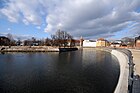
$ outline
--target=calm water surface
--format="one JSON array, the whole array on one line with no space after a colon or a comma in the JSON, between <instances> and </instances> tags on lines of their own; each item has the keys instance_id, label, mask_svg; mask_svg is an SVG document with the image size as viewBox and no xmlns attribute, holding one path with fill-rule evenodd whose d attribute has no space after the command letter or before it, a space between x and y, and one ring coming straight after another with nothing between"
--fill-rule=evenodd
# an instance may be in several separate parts
<instances>
[{"instance_id":1,"label":"calm water surface","mask_svg":"<svg viewBox=\"0 0 140 93\"><path fill-rule=\"evenodd\" d=\"M110 54L110 53L92 49L85 49L82 51L80 50L72 52L56 53L58 52L38 53L12 53L0 54L0 93L113 93L114 90L119 76L119 64L115 57Z\"/></svg>"}]
</instances>

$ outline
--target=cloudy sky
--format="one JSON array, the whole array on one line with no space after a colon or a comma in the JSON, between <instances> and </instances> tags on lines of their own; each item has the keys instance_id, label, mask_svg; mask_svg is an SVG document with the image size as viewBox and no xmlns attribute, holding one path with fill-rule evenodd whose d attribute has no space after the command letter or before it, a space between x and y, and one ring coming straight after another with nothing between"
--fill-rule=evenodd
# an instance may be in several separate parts
<instances>
[{"instance_id":1,"label":"cloudy sky","mask_svg":"<svg viewBox=\"0 0 140 93\"><path fill-rule=\"evenodd\" d=\"M111 39L112 38L119 39L123 37L127 36L131 37L140 35L140 0L0 0L0 34L3 35L7 33L10 33L16 36L33 36L39 38L51 37L49 36L54 33L59 29L66 31L76 38L80 38L81 36L85 38L95 39L100 37L105 38Z\"/></svg>"}]
</instances>

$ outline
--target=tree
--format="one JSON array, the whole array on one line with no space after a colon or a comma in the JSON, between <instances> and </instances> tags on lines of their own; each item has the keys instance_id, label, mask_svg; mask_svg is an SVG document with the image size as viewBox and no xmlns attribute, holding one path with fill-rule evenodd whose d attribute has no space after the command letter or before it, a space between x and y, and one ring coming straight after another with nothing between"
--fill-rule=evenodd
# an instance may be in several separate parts
<instances>
[{"instance_id":1,"label":"tree","mask_svg":"<svg viewBox=\"0 0 140 93\"><path fill-rule=\"evenodd\" d=\"M8 39L9 37L10 41L9 48L11 46L15 46L16 45L16 41L14 39L12 34L8 33L7 36Z\"/></svg>"},{"instance_id":2,"label":"tree","mask_svg":"<svg viewBox=\"0 0 140 93\"><path fill-rule=\"evenodd\" d=\"M63 47L67 46L68 42L68 41L72 40L72 36L65 31L58 30L54 35L51 35L52 41L53 41L53 45L58 46L65 46Z\"/></svg>"},{"instance_id":3,"label":"tree","mask_svg":"<svg viewBox=\"0 0 140 93\"><path fill-rule=\"evenodd\" d=\"M126 37L122 38L122 40L125 44L133 47L135 43L135 42L134 38L133 38Z\"/></svg>"},{"instance_id":4,"label":"tree","mask_svg":"<svg viewBox=\"0 0 140 93\"><path fill-rule=\"evenodd\" d=\"M11 41L15 40L13 38L13 35L9 33L7 35L7 39L8 37Z\"/></svg>"},{"instance_id":5,"label":"tree","mask_svg":"<svg viewBox=\"0 0 140 93\"><path fill-rule=\"evenodd\" d=\"M51 42L52 40L48 38L46 38L45 41L45 45L47 46L51 46Z\"/></svg>"},{"instance_id":6,"label":"tree","mask_svg":"<svg viewBox=\"0 0 140 93\"><path fill-rule=\"evenodd\" d=\"M19 39L17 41L17 45L20 46L21 44L22 43L20 38L16 38Z\"/></svg>"},{"instance_id":7,"label":"tree","mask_svg":"<svg viewBox=\"0 0 140 93\"><path fill-rule=\"evenodd\" d=\"M32 43L35 43L36 42L36 38L34 37L31 38Z\"/></svg>"}]
</instances>

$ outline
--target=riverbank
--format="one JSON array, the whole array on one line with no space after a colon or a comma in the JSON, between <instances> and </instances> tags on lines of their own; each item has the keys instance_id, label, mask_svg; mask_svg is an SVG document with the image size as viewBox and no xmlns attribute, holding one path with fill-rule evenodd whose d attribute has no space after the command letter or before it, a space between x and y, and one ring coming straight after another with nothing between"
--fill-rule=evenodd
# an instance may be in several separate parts
<instances>
[{"instance_id":1,"label":"riverbank","mask_svg":"<svg viewBox=\"0 0 140 93\"><path fill-rule=\"evenodd\" d=\"M6 46L1 46L0 48L0 52L61 52L74 51L78 50L80 48L72 47L68 47L62 48L64 47L58 47L44 46L10 46L12 47Z\"/></svg>"},{"instance_id":2,"label":"riverbank","mask_svg":"<svg viewBox=\"0 0 140 93\"><path fill-rule=\"evenodd\" d=\"M0 48L0 52L59 52L59 48L57 47L43 46L10 46L12 47L6 46L1 46Z\"/></svg>"}]
</instances>

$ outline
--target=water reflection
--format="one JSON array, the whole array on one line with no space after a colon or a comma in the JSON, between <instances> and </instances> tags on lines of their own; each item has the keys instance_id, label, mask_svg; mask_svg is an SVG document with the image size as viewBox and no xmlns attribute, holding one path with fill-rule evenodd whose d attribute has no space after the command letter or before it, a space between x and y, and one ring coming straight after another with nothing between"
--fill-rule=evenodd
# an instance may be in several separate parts
<instances>
[{"instance_id":1,"label":"water reflection","mask_svg":"<svg viewBox=\"0 0 140 93\"><path fill-rule=\"evenodd\" d=\"M83 51L66 52L62 53L53 52L45 53L9 53L4 55L0 54L0 88L1 92L0 93L112 93L116 85L119 74L119 65L115 57L113 56L109 53L101 51L99 51L91 49L83 49Z\"/></svg>"}]
</instances>

